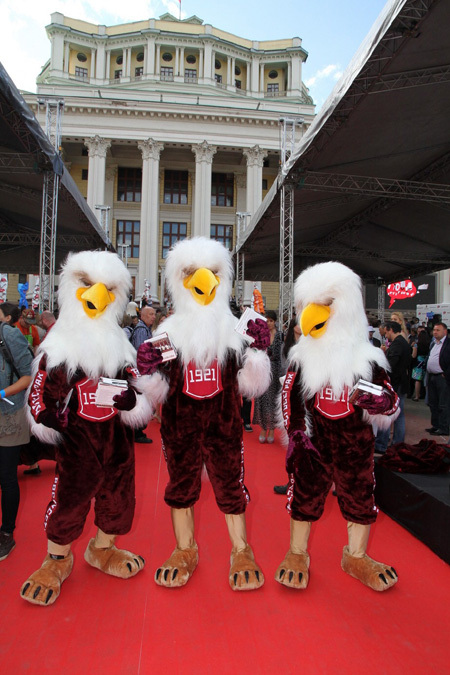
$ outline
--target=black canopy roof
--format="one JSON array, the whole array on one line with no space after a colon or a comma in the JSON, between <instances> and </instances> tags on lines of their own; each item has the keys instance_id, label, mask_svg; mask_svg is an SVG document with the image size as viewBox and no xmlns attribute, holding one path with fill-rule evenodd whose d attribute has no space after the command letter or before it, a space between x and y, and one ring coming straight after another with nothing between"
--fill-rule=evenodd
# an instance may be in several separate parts
<instances>
[{"instance_id":1,"label":"black canopy roof","mask_svg":"<svg viewBox=\"0 0 450 675\"><path fill-rule=\"evenodd\" d=\"M294 186L294 275L310 264L325 260L338 260L351 267L369 283L380 278L390 282L450 267L450 43L448 29L450 22L450 2L446 0L392 0L386 6L341 79L287 163L285 169L252 219L236 249L245 252L245 276L250 279L279 280L280 202L282 184Z\"/></svg>"},{"instance_id":2,"label":"black canopy roof","mask_svg":"<svg viewBox=\"0 0 450 675\"><path fill-rule=\"evenodd\" d=\"M111 243L53 147L31 111L0 63L0 266L3 272L39 274L41 221L44 172L51 170L61 176L58 207L56 250L55 256L57 269L69 251L100 248L112 248Z\"/></svg>"}]
</instances>

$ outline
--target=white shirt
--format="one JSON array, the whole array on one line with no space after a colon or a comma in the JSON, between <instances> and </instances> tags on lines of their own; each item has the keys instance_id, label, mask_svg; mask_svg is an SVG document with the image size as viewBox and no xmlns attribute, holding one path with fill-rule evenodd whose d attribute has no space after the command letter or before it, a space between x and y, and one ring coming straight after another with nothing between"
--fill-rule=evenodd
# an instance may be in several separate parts
<instances>
[{"instance_id":1,"label":"white shirt","mask_svg":"<svg viewBox=\"0 0 450 675\"><path fill-rule=\"evenodd\" d=\"M445 335L440 341L436 340L431 350L429 358L427 364L427 371L431 374L442 374L442 370L439 364L439 359L440 353L445 337Z\"/></svg>"}]
</instances>

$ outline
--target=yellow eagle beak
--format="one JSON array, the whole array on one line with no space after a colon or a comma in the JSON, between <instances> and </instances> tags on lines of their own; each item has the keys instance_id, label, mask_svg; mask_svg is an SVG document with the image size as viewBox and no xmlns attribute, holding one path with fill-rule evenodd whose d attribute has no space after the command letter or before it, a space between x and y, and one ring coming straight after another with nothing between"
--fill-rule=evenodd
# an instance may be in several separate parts
<instances>
[{"instance_id":1,"label":"yellow eagle beak","mask_svg":"<svg viewBox=\"0 0 450 675\"><path fill-rule=\"evenodd\" d=\"M327 322L331 314L331 310L329 306L310 303L303 311L300 318L300 327L304 336L310 335L314 338L319 338L327 331Z\"/></svg>"},{"instance_id":2,"label":"yellow eagle beak","mask_svg":"<svg viewBox=\"0 0 450 675\"><path fill-rule=\"evenodd\" d=\"M115 301L115 296L112 292L108 291L104 284L100 283L97 283L88 288L83 287L78 289L76 292L77 299L81 301L85 312L89 318L97 318L106 310L107 306Z\"/></svg>"},{"instance_id":3,"label":"yellow eagle beak","mask_svg":"<svg viewBox=\"0 0 450 675\"><path fill-rule=\"evenodd\" d=\"M183 283L185 288L189 289L195 300L201 305L209 305L214 299L217 286L220 284L220 279L210 270L206 268L198 268L195 272L184 279Z\"/></svg>"}]
</instances>

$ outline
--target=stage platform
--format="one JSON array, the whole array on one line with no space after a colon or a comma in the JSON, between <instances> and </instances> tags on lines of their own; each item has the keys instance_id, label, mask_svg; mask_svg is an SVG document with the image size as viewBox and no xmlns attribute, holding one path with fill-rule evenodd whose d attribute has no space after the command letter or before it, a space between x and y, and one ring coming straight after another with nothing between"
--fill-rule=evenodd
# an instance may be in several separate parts
<instances>
[{"instance_id":1,"label":"stage platform","mask_svg":"<svg viewBox=\"0 0 450 675\"><path fill-rule=\"evenodd\" d=\"M446 562L450 564L450 474L429 475L402 473L395 472L377 463L375 467L376 485L375 498L379 508L430 548L435 553Z\"/></svg>"}]
</instances>

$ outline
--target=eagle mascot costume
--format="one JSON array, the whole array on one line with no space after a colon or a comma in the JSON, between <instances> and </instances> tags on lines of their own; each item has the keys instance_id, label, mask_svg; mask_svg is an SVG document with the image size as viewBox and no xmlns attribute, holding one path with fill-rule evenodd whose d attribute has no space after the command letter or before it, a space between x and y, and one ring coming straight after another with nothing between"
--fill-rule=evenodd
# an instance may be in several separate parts
<instances>
[{"instance_id":1,"label":"eagle mascot costume","mask_svg":"<svg viewBox=\"0 0 450 675\"><path fill-rule=\"evenodd\" d=\"M114 546L115 536L129 532L133 520L135 503L134 484L134 447L132 427L143 427L151 417L152 407L140 387L139 374L135 367L136 353L118 323L126 307L131 281L129 273L116 254L98 251L86 251L69 255L61 271L58 295L59 319L45 338L34 361L34 376L28 395L28 413L32 433L42 441L56 445L56 475L52 491L52 498L45 515L45 527L48 540L48 553L42 565L22 586L21 596L31 603L45 606L54 603L60 593L61 584L70 575L73 565L72 542L80 536L93 498L95 502L95 523L98 528L96 536L89 543L84 556L88 563L106 573L122 578L132 577L144 567L144 560L138 556ZM126 380L128 385L114 400L112 407L101 407L95 404L97 384L101 376Z\"/></svg>"},{"instance_id":2,"label":"eagle mascot costume","mask_svg":"<svg viewBox=\"0 0 450 675\"><path fill-rule=\"evenodd\" d=\"M165 491L165 502L170 506L176 547L171 556L155 573L156 584L171 588L185 585L198 564L198 550L194 535L194 505L200 496L202 468L205 464L219 509L224 513L232 545L229 581L232 590L253 590L263 585L264 577L247 542L245 520L245 510L250 497L244 483L243 430L241 415L241 395L251 398L262 394L270 384L270 364L265 349L269 343L269 334L266 322L261 319L251 322L246 332L255 339L251 344L235 330L237 320L231 312L229 304L233 274L231 256L221 243L200 237L179 241L167 256L166 281L174 306L174 312L158 330L168 334L177 352L177 359L161 364L160 352L147 342L138 349L138 366L143 379L149 378L148 391L153 391L153 405L163 402L161 416L161 437L169 474L169 482Z\"/></svg>"},{"instance_id":3,"label":"eagle mascot costume","mask_svg":"<svg viewBox=\"0 0 450 675\"><path fill-rule=\"evenodd\" d=\"M383 591L397 583L397 575L393 567L375 561L366 554L370 525L375 521L378 511L374 501L374 438L371 424L375 423L380 428L388 428L399 412L398 399L389 382L387 359L381 350L371 345L368 339L367 321L363 306L360 279L353 271L340 263L328 262L310 267L298 276L294 289L295 307L303 334L289 354L290 361L282 392L282 413L289 440L286 463L289 476L287 507L291 517L290 549L274 575L278 582L291 588L304 589L308 584L310 559L307 548L312 521L318 520L322 514L326 497L334 481L340 510L348 525L348 544L343 549L342 569L374 590ZM382 394L358 392L355 400L349 400L349 393L360 378L381 386Z\"/></svg>"}]
</instances>

